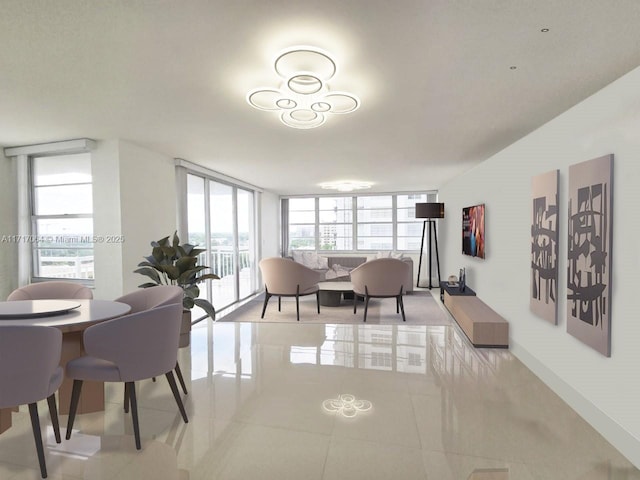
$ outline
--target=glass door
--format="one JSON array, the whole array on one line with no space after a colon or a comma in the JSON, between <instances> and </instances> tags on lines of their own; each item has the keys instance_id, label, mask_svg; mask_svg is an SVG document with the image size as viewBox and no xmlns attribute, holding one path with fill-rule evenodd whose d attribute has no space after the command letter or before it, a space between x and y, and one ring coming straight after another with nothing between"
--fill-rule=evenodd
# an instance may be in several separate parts
<instances>
[{"instance_id":1,"label":"glass door","mask_svg":"<svg viewBox=\"0 0 640 480\"><path fill-rule=\"evenodd\" d=\"M200 263L211 267L211 272L219 276L220 280L208 281L201 288L201 297L207 298L218 311L256 292L257 279L256 270L256 262L255 195L253 191L193 174L187 174L187 198L189 242L207 249Z\"/></svg>"}]
</instances>

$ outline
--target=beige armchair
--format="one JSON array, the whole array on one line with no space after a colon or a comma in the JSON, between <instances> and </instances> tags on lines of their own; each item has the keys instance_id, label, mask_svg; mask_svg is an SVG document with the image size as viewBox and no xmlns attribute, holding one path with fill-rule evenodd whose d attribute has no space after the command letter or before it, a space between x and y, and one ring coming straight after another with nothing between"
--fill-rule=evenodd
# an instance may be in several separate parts
<instances>
[{"instance_id":1,"label":"beige armchair","mask_svg":"<svg viewBox=\"0 0 640 480\"><path fill-rule=\"evenodd\" d=\"M407 263L399 259L387 258L382 258L369 261L354 269L351 273L351 281L353 285L354 295L354 315L357 310L357 296L364 297L365 303L364 321L366 322L369 300L371 298L396 298L396 313L402 313L402 321L406 321L402 296L407 290L409 286L406 283L410 277L409 273L411 266Z\"/></svg>"},{"instance_id":2,"label":"beige armchair","mask_svg":"<svg viewBox=\"0 0 640 480\"><path fill-rule=\"evenodd\" d=\"M318 314L320 313L319 290L318 282L323 278L321 274L290 259L277 257L272 257L261 260L259 264L265 286L265 299L261 317L263 319L269 299L273 296L278 296L278 310L281 311L281 297L296 297L296 307L297 319L299 322L299 297L306 295L315 294L316 296Z\"/></svg>"}]
</instances>

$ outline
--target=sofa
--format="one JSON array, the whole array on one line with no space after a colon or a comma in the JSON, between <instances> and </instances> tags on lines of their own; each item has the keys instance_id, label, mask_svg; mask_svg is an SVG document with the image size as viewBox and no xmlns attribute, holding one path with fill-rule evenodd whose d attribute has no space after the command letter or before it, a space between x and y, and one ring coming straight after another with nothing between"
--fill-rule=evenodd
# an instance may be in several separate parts
<instances>
[{"instance_id":1,"label":"sofa","mask_svg":"<svg viewBox=\"0 0 640 480\"><path fill-rule=\"evenodd\" d=\"M350 271L356 267L366 262L369 258L365 256L329 256L318 254L314 251L298 250L293 250L291 259L323 274L326 281L350 281ZM414 283L413 274L413 258L401 256L401 260L410 264L409 276L407 279L407 292L412 292Z\"/></svg>"}]
</instances>

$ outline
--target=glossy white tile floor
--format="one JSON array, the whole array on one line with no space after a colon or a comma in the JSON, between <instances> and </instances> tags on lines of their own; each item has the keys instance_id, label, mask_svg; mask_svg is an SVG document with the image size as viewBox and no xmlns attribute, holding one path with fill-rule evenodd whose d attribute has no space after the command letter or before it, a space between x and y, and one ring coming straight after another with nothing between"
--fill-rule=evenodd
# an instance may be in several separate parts
<instances>
[{"instance_id":1,"label":"glossy white tile floor","mask_svg":"<svg viewBox=\"0 0 640 480\"><path fill-rule=\"evenodd\" d=\"M42 425L48 432L46 455L50 479L125 480L132 479L326 479L528 480L532 479L597 480L640 479L640 473L506 350L474 350L455 326L408 326L208 323L194 329L191 349L180 350L182 371L190 372L189 393L185 398L190 424L183 424L165 380L141 382L138 391L143 451L135 451L130 416L123 413L121 385L109 385L107 411L79 416L72 440L55 445L45 403L40 408ZM40 479L27 409L13 415L14 427L0 436L0 480Z\"/></svg>"}]
</instances>

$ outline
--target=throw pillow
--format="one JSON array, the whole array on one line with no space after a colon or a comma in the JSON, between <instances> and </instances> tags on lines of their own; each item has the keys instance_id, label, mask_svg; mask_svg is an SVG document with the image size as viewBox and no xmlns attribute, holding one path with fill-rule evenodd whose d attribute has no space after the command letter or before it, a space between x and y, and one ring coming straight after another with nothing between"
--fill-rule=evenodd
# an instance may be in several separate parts
<instances>
[{"instance_id":1,"label":"throw pillow","mask_svg":"<svg viewBox=\"0 0 640 480\"><path fill-rule=\"evenodd\" d=\"M298 263L304 264L304 252L302 251L297 250L293 250L292 253L293 260Z\"/></svg>"},{"instance_id":2,"label":"throw pillow","mask_svg":"<svg viewBox=\"0 0 640 480\"><path fill-rule=\"evenodd\" d=\"M307 267L313 269L328 269L328 258L320 256L316 252L310 251L303 251L300 262Z\"/></svg>"}]
</instances>

